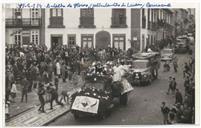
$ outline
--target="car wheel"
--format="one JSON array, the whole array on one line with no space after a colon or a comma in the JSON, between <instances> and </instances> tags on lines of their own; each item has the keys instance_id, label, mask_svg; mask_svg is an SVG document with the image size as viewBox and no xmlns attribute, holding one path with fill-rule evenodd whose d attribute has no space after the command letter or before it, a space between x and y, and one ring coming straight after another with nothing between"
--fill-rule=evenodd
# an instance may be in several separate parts
<instances>
[{"instance_id":1,"label":"car wheel","mask_svg":"<svg viewBox=\"0 0 201 128\"><path fill-rule=\"evenodd\" d=\"M128 97L127 93L126 93L120 96L120 105L122 105L126 106L127 105Z\"/></svg>"},{"instance_id":2,"label":"car wheel","mask_svg":"<svg viewBox=\"0 0 201 128\"><path fill-rule=\"evenodd\" d=\"M99 120L102 120L106 118L106 112L103 112L99 113L97 117L98 117Z\"/></svg>"},{"instance_id":3,"label":"car wheel","mask_svg":"<svg viewBox=\"0 0 201 128\"><path fill-rule=\"evenodd\" d=\"M73 112L75 113L73 114L75 119L76 120L80 119L80 117L78 113L77 112Z\"/></svg>"}]
</instances>

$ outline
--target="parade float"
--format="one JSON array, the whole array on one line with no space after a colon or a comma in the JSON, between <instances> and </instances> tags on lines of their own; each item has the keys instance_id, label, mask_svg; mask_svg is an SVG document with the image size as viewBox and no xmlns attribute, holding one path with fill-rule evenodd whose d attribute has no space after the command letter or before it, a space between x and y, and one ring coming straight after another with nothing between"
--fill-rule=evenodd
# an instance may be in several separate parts
<instances>
[{"instance_id":1,"label":"parade float","mask_svg":"<svg viewBox=\"0 0 201 128\"><path fill-rule=\"evenodd\" d=\"M109 69L107 65L103 65L99 63L96 64L92 64L87 71L86 75L85 76L85 81L84 85L81 89L81 90L72 95L71 111L76 119L84 118L89 116L92 117L96 117L100 119L102 119L106 117L110 114L112 109L116 106L121 105L126 105L127 103L127 93L133 90L132 86L127 83L126 84L124 79L123 81L118 83L114 83L112 80L112 70L110 66L109 65Z\"/></svg>"}]
</instances>

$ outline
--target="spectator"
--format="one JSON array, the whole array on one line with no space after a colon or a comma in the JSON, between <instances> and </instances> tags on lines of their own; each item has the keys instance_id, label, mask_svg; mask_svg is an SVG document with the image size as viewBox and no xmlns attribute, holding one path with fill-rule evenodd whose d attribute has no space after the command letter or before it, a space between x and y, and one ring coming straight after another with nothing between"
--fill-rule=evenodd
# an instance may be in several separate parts
<instances>
[{"instance_id":1,"label":"spectator","mask_svg":"<svg viewBox=\"0 0 201 128\"><path fill-rule=\"evenodd\" d=\"M44 85L41 83L39 83L38 94L39 99L40 103L40 106L38 110L39 111L43 113L45 113L44 107L45 105L44 95L45 93Z\"/></svg>"},{"instance_id":2,"label":"spectator","mask_svg":"<svg viewBox=\"0 0 201 128\"><path fill-rule=\"evenodd\" d=\"M27 100L28 96L27 97L28 89L28 82L26 77L25 76L21 83L21 88L22 86L21 93L22 96L21 97L21 102L23 102L24 96L27 104Z\"/></svg>"},{"instance_id":3,"label":"spectator","mask_svg":"<svg viewBox=\"0 0 201 128\"><path fill-rule=\"evenodd\" d=\"M10 104L10 102L8 101L6 101L5 108L5 119L8 120L9 120L10 116L9 110Z\"/></svg>"},{"instance_id":4,"label":"spectator","mask_svg":"<svg viewBox=\"0 0 201 128\"><path fill-rule=\"evenodd\" d=\"M184 79L186 76L186 75L190 76L191 75L190 72L190 68L186 62L185 64L183 74Z\"/></svg>"},{"instance_id":5,"label":"spectator","mask_svg":"<svg viewBox=\"0 0 201 128\"><path fill-rule=\"evenodd\" d=\"M60 79L61 71L61 66L58 60L56 63L56 74Z\"/></svg>"},{"instance_id":6,"label":"spectator","mask_svg":"<svg viewBox=\"0 0 201 128\"><path fill-rule=\"evenodd\" d=\"M14 81L11 86L11 92L12 102L16 103L15 102L16 94L18 93L16 83L16 81Z\"/></svg>"},{"instance_id":7,"label":"spectator","mask_svg":"<svg viewBox=\"0 0 201 128\"><path fill-rule=\"evenodd\" d=\"M168 114L170 110L166 105L166 103L164 102L162 102L161 111L163 115L163 124L168 124Z\"/></svg>"},{"instance_id":8,"label":"spectator","mask_svg":"<svg viewBox=\"0 0 201 128\"><path fill-rule=\"evenodd\" d=\"M177 87L177 83L174 77L172 80L172 91L174 94Z\"/></svg>"},{"instance_id":9,"label":"spectator","mask_svg":"<svg viewBox=\"0 0 201 128\"><path fill-rule=\"evenodd\" d=\"M175 124L176 122L176 110L173 108L172 108L169 113L168 116L168 124Z\"/></svg>"},{"instance_id":10,"label":"spectator","mask_svg":"<svg viewBox=\"0 0 201 128\"><path fill-rule=\"evenodd\" d=\"M51 82L53 77L52 75L54 70L53 63L51 62L49 62L47 69L48 74L49 78L50 83Z\"/></svg>"},{"instance_id":11,"label":"spectator","mask_svg":"<svg viewBox=\"0 0 201 128\"><path fill-rule=\"evenodd\" d=\"M61 75L64 83L65 81L66 83L66 67L64 63L62 63L61 66Z\"/></svg>"},{"instance_id":12,"label":"spectator","mask_svg":"<svg viewBox=\"0 0 201 128\"><path fill-rule=\"evenodd\" d=\"M169 84L168 89L167 95L169 95L170 91L173 92L172 81L172 77L170 75L169 79L169 83L168 86Z\"/></svg>"},{"instance_id":13,"label":"spectator","mask_svg":"<svg viewBox=\"0 0 201 128\"><path fill-rule=\"evenodd\" d=\"M183 98L181 93L178 88L177 90L176 88L175 100L175 104L179 103L182 104L183 104Z\"/></svg>"},{"instance_id":14,"label":"spectator","mask_svg":"<svg viewBox=\"0 0 201 128\"><path fill-rule=\"evenodd\" d=\"M56 90L58 91L58 89L59 81L58 76L55 76L54 82Z\"/></svg>"},{"instance_id":15,"label":"spectator","mask_svg":"<svg viewBox=\"0 0 201 128\"><path fill-rule=\"evenodd\" d=\"M176 60L174 60L173 63L173 65L175 73L177 72L178 65Z\"/></svg>"},{"instance_id":16,"label":"spectator","mask_svg":"<svg viewBox=\"0 0 201 128\"><path fill-rule=\"evenodd\" d=\"M62 103L58 101L58 91L57 93L56 89L54 85L50 83L49 91L51 95L50 105L50 109L53 109L53 101L55 101L58 105L62 105L63 107L63 104Z\"/></svg>"}]
</instances>

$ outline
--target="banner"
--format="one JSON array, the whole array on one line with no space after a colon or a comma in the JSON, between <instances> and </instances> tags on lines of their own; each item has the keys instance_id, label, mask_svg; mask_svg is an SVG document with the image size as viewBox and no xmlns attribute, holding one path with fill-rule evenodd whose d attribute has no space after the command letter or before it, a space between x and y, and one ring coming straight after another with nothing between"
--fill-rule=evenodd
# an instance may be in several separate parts
<instances>
[{"instance_id":1,"label":"banner","mask_svg":"<svg viewBox=\"0 0 201 128\"><path fill-rule=\"evenodd\" d=\"M75 100L74 101L71 109L76 110L82 111L85 112L97 114L99 105L99 99L94 98L85 96L76 96Z\"/></svg>"},{"instance_id":2,"label":"banner","mask_svg":"<svg viewBox=\"0 0 201 128\"><path fill-rule=\"evenodd\" d=\"M123 88L123 92L122 90L121 95L128 92L132 91L134 89L129 82L125 79L123 79L122 82Z\"/></svg>"}]
</instances>

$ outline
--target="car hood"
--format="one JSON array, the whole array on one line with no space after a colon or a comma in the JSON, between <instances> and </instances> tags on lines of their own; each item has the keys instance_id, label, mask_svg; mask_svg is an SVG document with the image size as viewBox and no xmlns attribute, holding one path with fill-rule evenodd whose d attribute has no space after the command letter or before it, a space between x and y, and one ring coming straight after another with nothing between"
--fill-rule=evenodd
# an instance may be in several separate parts
<instances>
[{"instance_id":1,"label":"car hood","mask_svg":"<svg viewBox=\"0 0 201 128\"><path fill-rule=\"evenodd\" d=\"M163 54L160 56L172 56L174 54L171 53L169 54Z\"/></svg>"}]
</instances>

